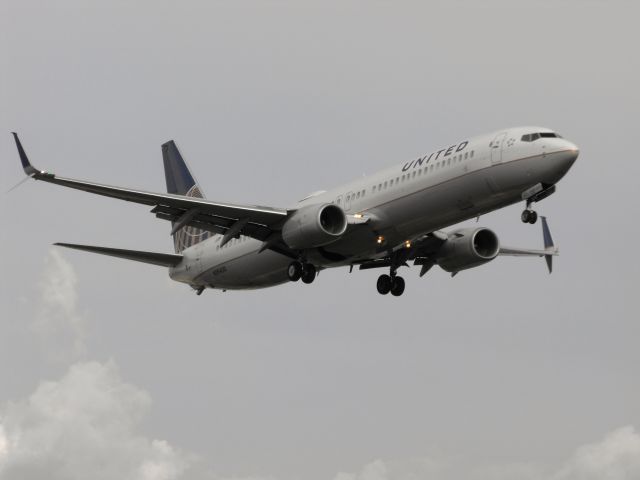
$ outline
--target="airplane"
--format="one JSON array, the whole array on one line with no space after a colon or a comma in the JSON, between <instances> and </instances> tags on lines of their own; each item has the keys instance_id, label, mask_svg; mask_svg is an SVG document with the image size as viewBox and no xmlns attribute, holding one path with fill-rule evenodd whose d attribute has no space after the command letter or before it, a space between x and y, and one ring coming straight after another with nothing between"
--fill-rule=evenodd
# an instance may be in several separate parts
<instances>
[{"instance_id":1,"label":"airplane","mask_svg":"<svg viewBox=\"0 0 640 480\"><path fill-rule=\"evenodd\" d=\"M162 145L167 193L155 193L66 178L32 166L17 135L13 133L24 172L33 179L153 207L151 211L156 217L170 222L175 254L65 243L54 245L167 267L171 279L188 284L200 295L205 289L238 290L263 288L300 280L306 284L312 284L321 270L338 267L366 269L381 268L389 272L379 276L376 285L379 294L403 295L406 283L397 271L411 262L420 268L420 278L435 265L452 274L485 264L500 255L543 257L551 274L553 256L558 254L545 217L541 217L544 250L503 247L494 231L484 227L466 227L447 232L442 229L519 202L526 203L520 219L525 223L535 224L539 216L532 206L555 192L557 183L569 170L579 155L578 146L548 128L538 127L514 127L466 139L327 191L314 192L288 208L230 204L208 201L173 140Z\"/></svg>"}]
</instances>

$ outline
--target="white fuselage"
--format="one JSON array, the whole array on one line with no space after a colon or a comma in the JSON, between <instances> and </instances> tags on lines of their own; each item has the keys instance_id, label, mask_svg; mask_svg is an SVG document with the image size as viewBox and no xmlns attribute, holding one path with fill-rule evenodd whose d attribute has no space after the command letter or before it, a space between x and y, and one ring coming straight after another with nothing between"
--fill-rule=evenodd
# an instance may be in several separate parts
<instances>
[{"instance_id":1,"label":"white fuselage","mask_svg":"<svg viewBox=\"0 0 640 480\"><path fill-rule=\"evenodd\" d=\"M523 192L536 184L553 185L564 176L577 157L578 148L563 138L541 138L533 142L520 141L522 136L530 132L552 132L538 127L517 127L474 138L443 147L415 160L403 163L324 192L314 194L297 203L293 208L314 204L334 203L342 207L346 214L367 221L360 224L352 224L340 239L324 247L306 252L308 260L320 268L327 268L348 265L362 259L385 255L390 249L419 236L521 201ZM261 242L242 235L220 248L222 235L216 235L182 252L185 259L170 271L171 278L191 285L225 289L246 289L268 287L288 281L286 270L292 259L269 249L259 253Z\"/></svg>"}]
</instances>

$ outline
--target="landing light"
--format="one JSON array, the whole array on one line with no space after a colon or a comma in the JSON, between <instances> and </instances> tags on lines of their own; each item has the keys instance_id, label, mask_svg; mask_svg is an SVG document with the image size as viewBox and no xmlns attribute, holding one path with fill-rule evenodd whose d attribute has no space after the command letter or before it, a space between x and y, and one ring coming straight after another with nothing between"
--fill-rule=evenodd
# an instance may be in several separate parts
<instances>
[{"instance_id":1,"label":"landing light","mask_svg":"<svg viewBox=\"0 0 640 480\"><path fill-rule=\"evenodd\" d=\"M378 236L376 241L378 245L379 244L382 244L384 241L384 237L382 236Z\"/></svg>"},{"instance_id":2,"label":"landing light","mask_svg":"<svg viewBox=\"0 0 640 480\"><path fill-rule=\"evenodd\" d=\"M353 215L354 217L359 219L364 217L363 216L363 215L359 213L357 213Z\"/></svg>"},{"instance_id":3,"label":"landing light","mask_svg":"<svg viewBox=\"0 0 640 480\"><path fill-rule=\"evenodd\" d=\"M411 243L408 239L406 242L405 240L405 247L407 248L411 248Z\"/></svg>"}]
</instances>

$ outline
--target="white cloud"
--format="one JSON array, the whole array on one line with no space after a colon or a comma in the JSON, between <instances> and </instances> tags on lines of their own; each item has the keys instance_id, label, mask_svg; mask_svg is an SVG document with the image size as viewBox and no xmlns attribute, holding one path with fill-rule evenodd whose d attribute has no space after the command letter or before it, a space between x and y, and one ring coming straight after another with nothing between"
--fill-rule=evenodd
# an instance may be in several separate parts
<instances>
[{"instance_id":1,"label":"white cloud","mask_svg":"<svg viewBox=\"0 0 640 480\"><path fill-rule=\"evenodd\" d=\"M0 480L43 478L73 480L78 479L169 480L181 478L195 460L194 456L178 450L165 441L150 439L136 432L139 422L150 407L151 401L148 394L135 386L123 382L114 363L87 362L74 364L60 380L43 382L27 400L7 405L0 414Z\"/></svg>"},{"instance_id":2,"label":"white cloud","mask_svg":"<svg viewBox=\"0 0 640 480\"><path fill-rule=\"evenodd\" d=\"M387 466L382 460L377 460L365 466L359 474L355 474L339 473L335 478L335 480L383 480L387 479Z\"/></svg>"},{"instance_id":3,"label":"white cloud","mask_svg":"<svg viewBox=\"0 0 640 480\"><path fill-rule=\"evenodd\" d=\"M579 448L574 455L556 474L552 476L552 480L640 480L640 436L632 426L626 426L610 433L599 443L584 446Z\"/></svg>"},{"instance_id":4,"label":"white cloud","mask_svg":"<svg viewBox=\"0 0 640 480\"><path fill-rule=\"evenodd\" d=\"M177 449L166 441L149 438L137 431L141 420L150 407L151 399L146 392L122 380L114 363L81 362L73 365L59 381L42 382L28 399L8 405L0 411L0 480L48 478L54 480L96 479L149 480L198 479L221 480L274 480L268 476L219 477L205 465L197 463L195 455ZM571 457L558 468L532 464L473 465L458 457L433 456L415 459L385 460L378 459L364 466L356 473L338 473L334 480L480 480L640 480L640 436L630 425L611 432L600 442L579 447ZM55 249L49 252L40 284L41 292L34 328L50 346L60 347L75 358L84 355L86 322L78 307L77 276L71 264Z\"/></svg>"},{"instance_id":5,"label":"white cloud","mask_svg":"<svg viewBox=\"0 0 640 480\"><path fill-rule=\"evenodd\" d=\"M194 455L176 448L166 441L147 437L138 431L142 419L150 408L151 398L144 390L123 381L114 363L80 362L71 366L60 380L42 382L27 399L9 404L0 410L0 480L48 478L53 480L108 479L137 480L224 479L216 475ZM338 473L333 480L452 480L461 478L478 480L640 480L640 435L629 425L611 432L600 442L579 447L571 457L556 469L528 464L471 465L459 457L431 457L389 461L375 460L354 473ZM233 477L237 480L259 480L273 477L257 476L253 477Z\"/></svg>"},{"instance_id":6,"label":"white cloud","mask_svg":"<svg viewBox=\"0 0 640 480\"><path fill-rule=\"evenodd\" d=\"M70 354L72 358L78 358L86 352L85 339L86 324L84 316L78 310L77 276L73 267L62 255L58 250L51 248L45 261L45 268L39 283L41 296L37 308L36 319L32 326L34 331L40 335L47 344L50 351L57 347L66 356Z\"/></svg>"},{"instance_id":7,"label":"white cloud","mask_svg":"<svg viewBox=\"0 0 640 480\"><path fill-rule=\"evenodd\" d=\"M413 460L389 462L378 460L364 466L359 473L339 473L333 480L451 480L463 478L473 480L640 480L640 435L630 425L608 433L601 442L579 447L571 457L561 466L555 469L533 464L470 465L459 458L428 458Z\"/></svg>"},{"instance_id":8,"label":"white cloud","mask_svg":"<svg viewBox=\"0 0 640 480\"><path fill-rule=\"evenodd\" d=\"M364 466L359 473L346 473L342 472L337 475L334 480L420 480L450 478L454 478L449 475L450 465L450 460L444 458L428 458L409 459L390 461L385 461L378 459Z\"/></svg>"}]
</instances>

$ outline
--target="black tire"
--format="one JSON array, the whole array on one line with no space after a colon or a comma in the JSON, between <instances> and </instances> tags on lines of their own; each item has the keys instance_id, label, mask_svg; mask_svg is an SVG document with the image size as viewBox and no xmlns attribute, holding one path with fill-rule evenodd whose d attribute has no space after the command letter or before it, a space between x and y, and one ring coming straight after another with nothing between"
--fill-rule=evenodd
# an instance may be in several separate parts
<instances>
[{"instance_id":1,"label":"black tire","mask_svg":"<svg viewBox=\"0 0 640 480\"><path fill-rule=\"evenodd\" d=\"M303 268L301 262L295 261L290 263L287 270L287 274L290 281L297 282L301 277L303 272Z\"/></svg>"},{"instance_id":2,"label":"black tire","mask_svg":"<svg viewBox=\"0 0 640 480\"><path fill-rule=\"evenodd\" d=\"M405 289L405 282L403 278L399 276L396 276L393 280L392 286L391 289L391 294L394 296L401 296L403 293Z\"/></svg>"},{"instance_id":3,"label":"black tire","mask_svg":"<svg viewBox=\"0 0 640 480\"><path fill-rule=\"evenodd\" d=\"M392 280L390 276L385 274L383 274L378 278L377 283L377 290L380 294L385 295L389 293L391 289L392 285Z\"/></svg>"},{"instance_id":4,"label":"black tire","mask_svg":"<svg viewBox=\"0 0 640 480\"><path fill-rule=\"evenodd\" d=\"M521 219L523 223L530 223L529 218L530 220L530 215L531 211L529 210L524 210L521 215Z\"/></svg>"},{"instance_id":5,"label":"black tire","mask_svg":"<svg viewBox=\"0 0 640 480\"><path fill-rule=\"evenodd\" d=\"M301 277L302 281L306 284L310 284L315 280L316 276L316 269L314 265L310 264L305 264L303 267L303 271Z\"/></svg>"},{"instance_id":6,"label":"black tire","mask_svg":"<svg viewBox=\"0 0 640 480\"><path fill-rule=\"evenodd\" d=\"M538 216L537 212L533 211L530 211L528 222L530 224L534 224L537 222Z\"/></svg>"}]
</instances>

